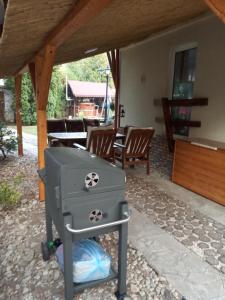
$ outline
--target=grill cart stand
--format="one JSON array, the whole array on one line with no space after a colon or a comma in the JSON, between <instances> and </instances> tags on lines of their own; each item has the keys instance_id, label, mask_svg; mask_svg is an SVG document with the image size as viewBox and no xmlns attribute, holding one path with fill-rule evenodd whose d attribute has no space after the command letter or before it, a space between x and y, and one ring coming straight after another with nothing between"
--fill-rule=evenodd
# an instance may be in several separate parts
<instances>
[{"instance_id":1,"label":"grill cart stand","mask_svg":"<svg viewBox=\"0 0 225 300\"><path fill-rule=\"evenodd\" d=\"M60 204L60 195L58 186L54 187L55 199L50 198L51 191L49 188L49 183L46 168L38 171L40 177L45 184L45 193L46 231L46 242L42 242L42 252L44 260L48 260L53 252L49 246L53 241L53 236L52 225L54 224L61 240L63 244L64 258L64 291L66 300L72 300L74 293L77 293L87 288L92 287L113 279L118 279L116 296L118 300L123 300L126 295L126 280L127 258L127 246L128 224L130 218L127 201L118 201L117 206L119 214L115 220L111 218L114 221L104 222L99 222L86 226L78 226L76 220L73 207L67 206L68 210L63 212L62 205L62 201ZM73 241L89 238L97 237L102 234L110 233L111 232L118 231L119 236L118 241L118 273L111 269L109 276L107 278L78 284L73 282L73 270L72 249ZM104 213L101 221L113 214L109 207L107 212ZM101 205L105 205L105 201L102 201L99 205L102 209ZM87 189L86 192L89 197L90 193ZM73 206L75 201L73 198Z\"/></svg>"}]
</instances>

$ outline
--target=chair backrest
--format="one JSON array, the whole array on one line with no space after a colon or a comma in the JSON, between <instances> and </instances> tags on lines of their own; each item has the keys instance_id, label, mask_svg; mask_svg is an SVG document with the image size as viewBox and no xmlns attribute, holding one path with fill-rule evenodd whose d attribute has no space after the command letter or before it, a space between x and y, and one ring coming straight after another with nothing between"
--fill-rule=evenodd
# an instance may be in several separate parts
<instances>
[{"instance_id":1,"label":"chair backrest","mask_svg":"<svg viewBox=\"0 0 225 300\"><path fill-rule=\"evenodd\" d=\"M66 132L65 120L63 119L59 120L47 120L47 131L48 133L57 132Z\"/></svg>"},{"instance_id":2,"label":"chair backrest","mask_svg":"<svg viewBox=\"0 0 225 300\"><path fill-rule=\"evenodd\" d=\"M67 120L66 118L66 126L67 132L83 132L84 130L84 124L82 120Z\"/></svg>"},{"instance_id":3,"label":"chair backrest","mask_svg":"<svg viewBox=\"0 0 225 300\"><path fill-rule=\"evenodd\" d=\"M149 150L151 140L154 134L155 130L152 128L141 128L129 127L125 142L126 152L126 156L129 157L134 157L138 158L145 157Z\"/></svg>"},{"instance_id":4,"label":"chair backrest","mask_svg":"<svg viewBox=\"0 0 225 300\"><path fill-rule=\"evenodd\" d=\"M109 127L107 128L97 127L89 127L88 130L87 147L87 151L88 151L101 157L101 158L108 159L113 158L114 154L114 150L113 146L115 141L116 135L116 130L112 128L108 129Z\"/></svg>"},{"instance_id":5,"label":"chair backrest","mask_svg":"<svg viewBox=\"0 0 225 300\"><path fill-rule=\"evenodd\" d=\"M100 120L98 119L91 119L83 118L84 126L84 130L87 131L87 129L89 126L96 127L100 126Z\"/></svg>"}]
</instances>

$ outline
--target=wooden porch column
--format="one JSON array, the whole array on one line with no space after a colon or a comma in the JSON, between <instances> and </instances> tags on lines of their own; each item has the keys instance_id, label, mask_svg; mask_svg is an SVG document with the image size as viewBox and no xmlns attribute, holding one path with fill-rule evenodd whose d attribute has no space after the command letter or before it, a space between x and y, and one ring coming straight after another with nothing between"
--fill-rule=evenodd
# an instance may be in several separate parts
<instances>
[{"instance_id":1,"label":"wooden porch column","mask_svg":"<svg viewBox=\"0 0 225 300\"><path fill-rule=\"evenodd\" d=\"M120 102L119 96L120 92L120 56L119 49L116 49L115 58L116 56L115 65L115 69L116 77L115 75L116 81L116 86L115 103L115 110L116 130L120 125L120 117L119 112L120 112L119 108Z\"/></svg>"},{"instance_id":2,"label":"wooden porch column","mask_svg":"<svg viewBox=\"0 0 225 300\"><path fill-rule=\"evenodd\" d=\"M117 50L112 50L109 52L107 52L107 55L109 63L111 70L114 83L116 91L115 98L115 118L114 125L115 123L115 128L116 130L119 126L119 117L120 119L119 112L119 99L120 81L120 60L119 49L115 49Z\"/></svg>"},{"instance_id":3,"label":"wooden porch column","mask_svg":"<svg viewBox=\"0 0 225 300\"><path fill-rule=\"evenodd\" d=\"M55 47L51 46L52 45L47 45L44 52L44 56L37 55L35 58L35 82L34 84L35 88L37 116L37 123L38 145L38 168L40 169L45 166L44 161L44 151L47 146L47 135L46 112L46 106L47 106L49 90L52 72L53 65L55 56ZM39 200L45 200L45 191L43 182L39 179Z\"/></svg>"},{"instance_id":4,"label":"wooden porch column","mask_svg":"<svg viewBox=\"0 0 225 300\"><path fill-rule=\"evenodd\" d=\"M206 3L213 12L225 23L225 1L223 0L205 0Z\"/></svg>"},{"instance_id":5,"label":"wooden porch column","mask_svg":"<svg viewBox=\"0 0 225 300\"><path fill-rule=\"evenodd\" d=\"M17 129L18 147L18 154L19 156L23 156L23 148L22 131L22 127L21 108L21 92L22 78L22 74L21 76L20 74L15 77L15 86L16 104L16 123Z\"/></svg>"}]
</instances>

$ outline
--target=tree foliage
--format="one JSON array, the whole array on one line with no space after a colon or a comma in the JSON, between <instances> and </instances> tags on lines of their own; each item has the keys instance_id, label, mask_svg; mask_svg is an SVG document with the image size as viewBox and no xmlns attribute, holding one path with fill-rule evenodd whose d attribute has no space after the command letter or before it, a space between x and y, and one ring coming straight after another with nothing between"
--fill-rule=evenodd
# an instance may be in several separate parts
<instances>
[{"instance_id":1,"label":"tree foliage","mask_svg":"<svg viewBox=\"0 0 225 300\"><path fill-rule=\"evenodd\" d=\"M65 79L67 74L68 79L73 80L87 81L98 82L105 82L106 79L104 71L100 72L108 67L108 62L106 54L103 54L95 56L75 62L67 64L60 66L54 67L50 86L47 109L47 114L48 118L57 118L64 117L65 113L66 104L65 85ZM22 109L22 120L24 125L32 125L36 124L36 105L33 91L32 84L30 77L28 73L23 75L22 86L22 93L21 97ZM14 96L13 107L14 112L15 110L15 84L13 78L7 78L5 81L6 88L12 91ZM113 86L111 77L109 82L110 86Z\"/></svg>"},{"instance_id":2,"label":"tree foliage","mask_svg":"<svg viewBox=\"0 0 225 300\"><path fill-rule=\"evenodd\" d=\"M89 81L94 82L105 82L106 80L104 69L108 68L108 60L106 54L102 54L94 56L74 62L62 65L61 68L62 72L67 76L69 80ZM111 77L109 83L111 87L113 85Z\"/></svg>"},{"instance_id":3,"label":"tree foliage","mask_svg":"<svg viewBox=\"0 0 225 300\"><path fill-rule=\"evenodd\" d=\"M48 105L47 108L47 114L49 118L60 117L64 116L65 107L66 103L65 102L64 81L64 77L60 72L58 67L55 67L53 71L52 76L49 93ZM23 75L22 86L21 105L22 103L22 120L24 125L32 125L36 124L36 106L35 99L33 91L32 84L30 77L28 73ZM13 78L7 78L5 82L6 88L12 91L14 96L13 107L14 112L15 110L15 84Z\"/></svg>"},{"instance_id":4,"label":"tree foliage","mask_svg":"<svg viewBox=\"0 0 225 300\"><path fill-rule=\"evenodd\" d=\"M65 90L65 80L63 75L59 67L55 67L53 71L52 76L50 87L48 100L47 111L48 118L59 118L64 116L65 112L66 101Z\"/></svg>"}]
</instances>

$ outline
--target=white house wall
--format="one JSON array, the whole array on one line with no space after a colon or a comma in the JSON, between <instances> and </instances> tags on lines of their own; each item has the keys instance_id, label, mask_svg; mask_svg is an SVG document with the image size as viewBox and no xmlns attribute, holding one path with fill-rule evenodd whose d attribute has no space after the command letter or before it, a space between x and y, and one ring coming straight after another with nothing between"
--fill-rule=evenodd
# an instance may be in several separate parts
<instances>
[{"instance_id":1,"label":"white house wall","mask_svg":"<svg viewBox=\"0 0 225 300\"><path fill-rule=\"evenodd\" d=\"M162 117L162 107L154 105L154 101L163 97L170 97L172 80L173 51L178 47L188 45L198 45L196 73L196 80L194 88L194 97L208 97L209 101L209 105L205 107L193 108L192 115L192 120L200 120L202 124L201 128L192 128L190 131L190 136L197 136L225 142L225 25L216 17L210 16L181 29L170 32L159 37L122 50L121 53L121 104L124 104L126 115L122 121L122 125L150 126L154 126L157 134L164 134L164 125L155 121L155 117Z\"/></svg>"}]
</instances>

